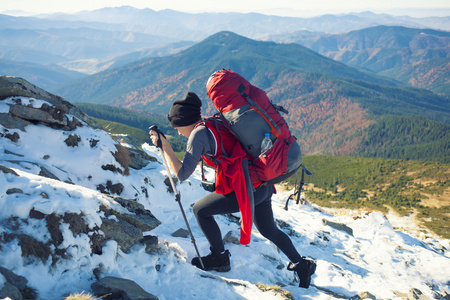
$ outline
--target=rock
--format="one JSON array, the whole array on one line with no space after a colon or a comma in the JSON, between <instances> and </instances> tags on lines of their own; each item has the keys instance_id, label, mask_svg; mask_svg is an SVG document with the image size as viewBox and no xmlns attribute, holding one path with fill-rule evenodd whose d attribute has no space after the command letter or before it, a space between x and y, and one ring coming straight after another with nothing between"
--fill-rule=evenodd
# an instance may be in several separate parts
<instances>
[{"instance_id":1,"label":"rock","mask_svg":"<svg viewBox=\"0 0 450 300\"><path fill-rule=\"evenodd\" d=\"M32 123L18 117L16 117L6 113L0 113L0 124L6 128L13 129L18 129L22 131L25 131L25 127L30 124Z\"/></svg>"},{"instance_id":2,"label":"rock","mask_svg":"<svg viewBox=\"0 0 450 300\"><path fill-rule=\"evenodd\" d=\"M145 252L148 253L152 253L158 250L159 249L158 242L158 238L159 237L155 236L147 235L149 236L145 236L138 242L145 246Z\"/></svg>"},{"instance_id":3,"label":"rock","mask_svg":"<svg viewBox=\"0 0 450 300\"><path fill-rule=\"evenodd\" d=\"M78 135L74 135L70 134L68 138L63 142L65 142L67 146L72 147L76 147L81 140L81 139Z\"/></svg>"},{"instance_id":4,"label":"rock","mask_svg":"<svg viewBox=\"0 0 450 300\"><path fill-rule=\"evenodd\" d=\"M106 188L103 184L99 184L97 187L97 191L98 189L101 193L110 194L115 194L120 195L122 192L124 187L121 183L113 184L112 182L108 180L106 184Z\"/></svg>"},{"instance_id":5,"label":"rock","mask_svg":"<svg viewBox=\"0 0 450 300\"><path fill-rule=\"evenodd\" d=\"M115 144L117 151L113 152L111 152L113 156L120 165L124 168L123 173L125 175L129 175L129 166L131 162L130 154L129 153L127 149L119 144Z\"/></svg>"},{"instance_id":6,"label":"rock","mask_svg":"<svg viewBox=\"0 0 450 300\"><path fill-rule=\"evenodd\" d=\"M19 77L5 76L0 76L0 100L12 97L27 97L46 101L52 104L55 108L54 112L57 114L59 112L64 112L64 114L69 114L74 116L80 120L87 123L94 128L101 128L101 126L96 122L71 103L64 100L63 98L50 93L38 87ZM44 110L49 110L49 106L42 109ZM58 119L54 114L53 119ZM73 121L68 120L69 123Z\"/></svg>"},{"instance_id":7,"label":"rock","mask_svg":"<svg viewBox=\"0 0 450 300\"><path fill-rule=\"evenodd\" d=\"M102 219L102 224L100 228L103 232L106 239L111 239L116 241L120 247L123 252L128 252L134 244L143 238L143 232L134 226L123 220L119 218L114 219Z\"/></svg>"},{"instance_id":8,"label":"rock","mask_svg":"<svg viewBox=\"0 0 450 300\"><path fill-rule=\"evenodd\" d=\"M171 193L174 193L173 189L171 185L170 179L167 177L166 179L165 177L164 184L168 187L168 191ZM176 185L178 181L178 178L172 176L173 181L174 185Z\"/></svg>"},{"instance_id":9,"label":"rock","mask_svg":"<svg viewBox=\"0 0 450 300\"><path fill-rule=\"evenodd\" d=\"M90 142L90 146L91 148L95 148L100 140L96 139L91 139Z\"/></svg>"},{"instance_id":10,"label":"rock","mask_svg":"<svg viewBox=\"0 0 450 300\"><path fill-rule=\"evenodd\" d=\"M6 192L7 195L16 194L23 194L23 191L21 189L15 188L10 188L12 189L8 189Z\"/></svg>"},{"instance_id":11,"label":"rock","mask_svg":"<svg viewBox=\"0 0 450 300\"><path fill-rule=\"evenodd\" d=\"M17 300L26 299L30 300L33 299L37 299L37 295L36 290L27 286L28 282L26 278L21 276L17 275L10 270L0 266L0 274L5 278L6 282L0 290L0 299L5 299L3 298Z\"/></svg>"},{"instance_id":12,"label":"rock","mask_svg":"<svg viewBox=\"0 0 450 300\"><path fill-rule=\"evenodd\" d=\"M323 225L327 225L341 231L343 231L353 236L353 232L352 228L351 228L346 225L342 223L338 223L334 222L324 219L322 219L322 221Z\"/></svg>"},{"instance_id":13,"label":"rock","mask_svg":"<svg viewBox=\"0 0 450 300\"><path fill-rule=\"evenodd\" d=\"M14 143L17 143L19 141L20 137L20 135L16 132L14 132L13 134L5 133L7 134L3 135Z\"/></svg>"},{"instance_id":14,"label":"rock","mask_svg":"<svg viewBox=\"0 0 450 300\"><path fill-rule=\"evenodd\" d=\"M189 237L189 231L185 229L181 228L171 234L173 235L171 236L176 237L180 237L185 238Z\"/></svg>"},{"instance_id":15,"label":"rock","mask_svg":"<svg viewBox=\"0 0 450 300\"><path fill-rule=\"evenodd\" d=\"M8 282L6 282L3 287L0 291L0 299L2 299L7 298L4 300L12 299L16 300L20 300L24 299L19 289L15 286Z\"/></svg>"},{"instance_id":16,"label":"rock","mask_svg":"<svg viewBox=\"0 0 450 300\"><path fill-rule=\"evenodd\" d=\"M63 219L64 223L68 223L69 224L69 228L72 232L74 237L78 236L79 234L83 233L87 234L89 232L89 228L87 224L85 222L82 215L75 213L65 213L63 217Z\"/></svg>"},{"instance_id":17,"label":"rock","mask_svg":"<svg viewBox=\"0 0 450 300\"><path fill-rule=\"evenodd\" d=\"M5 268L0 266L0 274L5 278L7 282L12 283L18 288L18 289L23 290L27 287L28 281L25 277L19 276L14 273L11 271Z\"/></svg>"},{"instance_id":18,"label":"rock","mask_svg":"<svg viewBox=\"0 0 450 300\"><path fill-rule=\"evenodd\" d=\"M117 196L111 196L112 199L117 202L123 207L127 209L129 211L135 213L143 213L146 211L152 215L153 216L150 212L145 209L144 206L136 201L129 199L124 198Z\"/></svg>"},{"instance_id":19,"label":"rock","mask_svg":"<svg viewBox=\"0 0 450 300\"><path fill-rule=\"evenodd\" d=\"M230 243L238 245L240 244L240 239L231 231L230 231L224 236L223 240L224 244Z\"/></svg>"},{"instance_id":20,"label":"rock","mask_svg":"<svg viewBox=\"0 0 450 300\"><path fill-rule=\"evenodd\" d=\"M111 171L115 173L118 173L123 174L123 173L122 169L121 169L117 167L112 164L105 164L107 165L103 165L100 167L104 170Z\"/></svg>"},{"instance_id":21,"label":"rock","mask_svg":"<svg viewBox=\"0 0 450 300\"><path fill-rule=\"evenodd\" d=\"M111 198L130 212L130 214L120 213L102 206L101 209L105 214L106 218L102 220L101 230L103 231L106 239L112 239L116 241L124 252L128 252L135 243L142 240L143 236L143 232L152 230L162 223L149 211L145 209L143 205L135 201L119 197L113 197Z\"/></svg>"},{"instance_id":22,"label":"rock","mask_svg":"<svg viewBox=\"0 0 450 300\"><path fill-rule=\"evenodd\" d=\"M13 152L6 149L4 151L5 154L9 154L14 155L20 157L24 157L24 155L16 153Z\"/></svg>"},{"instance_id":23,"label":"rock","mask_svg":"<svg viewBox=\"0 0 450 300\"><path fill-rule=\"evenodd\" d=\"M449 294L445 291L441 291L440 293L442 298L446 300L450 300L450 294Z\"/></svg>"},{"instance_id":24,"label":"rock","mask_svg":"<svg viewBox=\"0 0 450 300\"><path fill-rule=\"evenodd\" d=\"M408 295L408 300L432 300L432 299L426 296L419 290L415 288L413 288L409 290Z\"/></svg>"},{"instance_id":25,"label":"rock","mask_svg":"<svg viewBox=\"0 0 450 300\"><path fill-rule=\"evenodd\" d=\"M127 147L129 154L131 160L129 166L130 167L134 169L139 170L146 166L150 162L154 162L158 160L156 158L149 155L145 152L141 150L128 148Z\"/></svg>"},{"instance_id":26,"label":"rock","mask_svg":"<svg viewBox=\"0 0 450 300\"><path fill-rule=\"evenodd\" d=\"M131 224L136 227L142 231L148 231L152 230L161 224L161 223L150 211L145 209L143 205L133 200L127 199L117 196L111 196L112 199L117 202L123 207L127 209L131 214L126 214L114 213L115 216ZM107 212L107 214L111 214L111 212Z\"/></svg>"},{"instance_id":27,"label":"rock","mask_svg":"<svg viewBox=\"0 0 450 300\"><path fill-rule=\"evenodd\" d=\"M32 208L29 213L29 217L35 219L41 220L45 218L46 215L43 213L34 209L35 208Z\"/></svg>"},{"instance_id":28,"label":"rock","mask_svg":"<svg viewBox=\"0 0 450 300\"><path fill-rule=\"evenodd\" d=\"M63 235L60 228L61 222L61 218L60 216L53 213L51 214L46 216L47 229L51 237L52 242L56 245L54 246L59 246L63 241L64 240Z\"/></svg>"},{"instance_id":29,"label":"rock","mask_svg":"<svg viewBox=\"0 0 450 300\"><path fill-rule=\"evenodd\" d=\"M43 166L38 166L40 167L40 171L38 175L41 176L52 179L56 180L61 181L61 180L46 168Z\"/></svg>"},{"instance_id":30,"label":"rock","mask_svg":"<svg viewBox=\"0 0 450 300\"><path fill-rule=\"evenodd\" d=\"M55 118L52 114L44 110L21 105L14 105L10 107L9 113L11 115L30 122L39 122L51 124L55 124L65 126L67 125L67 117L64 121L64 118L60 117Z\"/></svg>"},{"instance_id":31,"label":"rock","mask_svg":"<svg viewBox=\"0 0 450 300\"><path fill-rule=\"evenodd\" d=\"M137 284L133 281L126 279L119 278L113 277L108 276L92 284L91 287L94 295L103 299L113 299L136 300L155 300L159 299L159 298L147 292L143 289Z\"/></svg>"},{"instance_id":32,"label":"rock","mask_svg":"<svg viewBox=\"0 0 450 300\"><path fill-rule=\"evenodd\" d=\"M2 165L0 165L0 171L4 173L5 174L12 174L16 176L19 176L15 171Z\"/></svg>"},{"instance_id":33,"label":"rock","mask_svg":"<svg viewBox=\"0 0 450 300\"><path fill-rule=\"evenodd\" d=\"M376 300L376 297L369 292L365 291L367 292L361 292L354 296L350 298L350 300L354 300L367 299L371 299Z\"/></svg>"},{"instance_id":34,"label":"rock","mask_svg":"<svg viewBox=\"0 0 450 300\"><path fill-rule=\"evenodd\" d=\"M161 224L162 223L153 216L154 215L144 214L135 214L137 215L129 214L131 215L125 214L121 214L117 215L117 217L123 220L139 229L139 230L143 232L152 230Z\"/></svg>"},{"instance_id":35,"label":"rock","mask_svg":"<svg viewBox=\"0 0 450 300\"><path fill-rule=\"evenodd\" d=\"M19 239L19 243L18 243L21 248L21 256L25 258L30 258L31 255L39 259L45 264L51 255L51 251L48 245L44 244L30 236L25 234L20 234L18 235L12 235Z\"/></svg>"}]
</instances>

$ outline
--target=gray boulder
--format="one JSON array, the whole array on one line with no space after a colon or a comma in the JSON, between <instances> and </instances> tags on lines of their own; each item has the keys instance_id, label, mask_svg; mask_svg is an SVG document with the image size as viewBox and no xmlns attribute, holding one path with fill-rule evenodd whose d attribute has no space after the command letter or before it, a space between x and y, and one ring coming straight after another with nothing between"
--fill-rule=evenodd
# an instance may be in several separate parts
<instances>
[{"instance_id":1,"label":"gray boulder","mask_svg":"<svg viewBox=\"0 0 450 300\"><path fill-rule=\"evenodd\" d=\"M126 279L108 276L92 284L91 287L94 294L98 297L102 297L102 299L112 299L135 300L155 300L159 299L159 298L147 292L143 289L137 284L133 281Z\"/></svg>"},{"instance_id":2,"label":"gray boulder","mask_svg":"<svg viewBox=\"0 0 450 300\"><path fill-rule=\"evenodd\" d=\"M21 276L17 275L10 270L0 266L0 273L6 280L5 284L0 290L0 299L8 298L16 300L29 299L36 299L36 291L28 286L28 280Z\"/></svg>"},{"instance_id":3,"label":"gray boulder","mask_svg":"<svg viewBox=\"0 0 450 300\"><path fill-rule=\"evenodd\" d=\"M342 223L338 223L334 222L324 219L322 219L323 226L324 225L326 225L334 228L341 231L345 232L350 235L353 236L353 229L346 225Z\"/></svg>"}]
</instances>

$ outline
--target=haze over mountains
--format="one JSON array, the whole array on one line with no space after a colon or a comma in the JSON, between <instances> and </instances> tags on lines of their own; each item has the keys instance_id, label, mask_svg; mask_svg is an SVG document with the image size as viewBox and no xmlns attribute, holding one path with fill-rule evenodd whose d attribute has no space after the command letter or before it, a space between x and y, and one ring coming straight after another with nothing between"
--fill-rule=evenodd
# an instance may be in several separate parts
<instances>
[{"instance_id":1,"label":"haze over mountains","mask_svg":"<svg viewBox=\"0 0 450 300\"><path fill-rule=\"evenodd\" d=\"M20 62L28 62L45 65L57 64L68 69L88 74L119 66L148 56L162 56L174 53L221 31L227 30L252 39L266 39L272 35L295 33L300 30L305 30L332 34L367 28L380 25L409 27L414 28L433 28L439 30L450 30L450 17L435 17L419 18L392 16L383 14L363 13L336 15L326 15L310 18L295 18L272 16L253 13L249 14L237 13L207 13L197 14L183 13L170 10L156 11L149 9L138 9L131 7L120 7L116 8L106 8L94 11L85 11L75 14L57 14L28 17L16 17L0 14L0 58ZM44 87L50 87L47 82L52 81L62 82L77 77L74 73L71 78L62 77L54 70L50 69L47 74L42 70L33 82ZM16 75L21 76L29 74L22 67ZM4 63L10 64L9 71L13 62L2 61L1 70L5 69ZM52 80L41 80L40 77L52 77Z\"/></svg>"}]
</instances>

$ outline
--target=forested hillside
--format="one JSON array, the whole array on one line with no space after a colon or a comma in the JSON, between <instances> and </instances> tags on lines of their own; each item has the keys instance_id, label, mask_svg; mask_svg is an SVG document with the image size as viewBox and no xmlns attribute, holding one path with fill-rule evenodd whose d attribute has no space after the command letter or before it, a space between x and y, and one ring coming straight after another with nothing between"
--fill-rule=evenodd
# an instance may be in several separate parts
<instances>
[{"instance_id":1,"label":"forested hillside","mask_svg":"<svg viewBox=\"0 0 450 300\"><path fill-rule=\"evenodd\" d=\"M265 90L273 102L286 108L291 112L286 117L293 131L301 143L304 153L309 154L325 153L335 155L360 154L368 125L378 122L378 116L389 115L418 116L448 124L450 123L450 98L432 93L426 90L406 87L397 82L346 66L316 53L299 45L286 45L251 40L230 32L223 32L212 36L176 55L140 61L114 70L93 75L59 88L53 92L73 102L87 102L117 106L158 113L167 114L171 104L174 100L183 98L187 91L195 91L203 101L203 113L210 116L216 112L206 94L205 84L209 75L217 69L226 68L238 72L255 85Z\"/></svg>"},{"instance_id":2,"label":"forested hillside","mask_svg":"<svg viewBox=\"0 0 450 300\"><path fill-rule=\"evenodd\" d=\"M370 70L380 75L384 75L419 88L425 88L438 93L450 93L450 78L449 74L450 64L450 33L446 31L427 29L410 28L399 26L377 26L368 28L341 33L329 34L318 32L299 32L273 36L267 39L279 42L300 44L328 57L346 64Z\"/></svg>"},{"instance_id":3,"label":"forested hillside","mask_svg":"<svg viewBox=\"0 0 450 300\"><path fill-rule=\"evenodd\" d=\"M380 210L386 212L391 209L402 215L407 215L415 212L417 221L446 238L450 238L450 164L392 159L320 156L305 156L304 164L313 176L305 176L305 192L311 201L321 206L330 207L338 207L356 209L365 209ZM295 182L296 177L292 176L289 181L292 186Z\"/></svg>"},{"instance_id":4,"label":"forested hillside","mask_svg":"<svg viewBox=\"0 0 450 300\"><path fill-rule=\"evenodd\" d=\"M365 137L362 142L358 155L369 157L373 157L394 158L412 160L430 160L450 163L450 125L443 123L429 120L423 117L411 116L399 116L387 115L379 118L377 122L370 125L365 132Z\"/></svg>"}]
</instances>

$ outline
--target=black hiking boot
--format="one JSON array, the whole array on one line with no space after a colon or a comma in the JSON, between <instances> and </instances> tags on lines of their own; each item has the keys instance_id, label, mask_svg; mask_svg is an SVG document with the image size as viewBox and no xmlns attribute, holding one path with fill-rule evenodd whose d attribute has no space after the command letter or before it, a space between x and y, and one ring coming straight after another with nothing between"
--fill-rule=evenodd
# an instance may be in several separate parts
<instances>
[{"instance_id":1,"label":"black hiking boot","mask_svg":"<svg viewBox=\"0 0 450 300\"><path fill-rule=\"evenodd\" d=\"M211 252L208 256L201 257L204 267L203 269L200 262L200 261L198 257L194 257L191 262L191 264L197 267L206 271L210 271L213 270L219 272L227 272L231 269L230 265L230 261L229 257L232 255L230 253L227 249L224 253L220 253L214 252L211 248Z\"/></svg>"},{"instance_id":2,"label":"black hiking boot","mask_svg":"<svg viewBox=\"0 0 450 300\"><path fill-rule=\"evenodd\" d=\"M310 259L306 259L302 257L301 261L296 264L291 263L293 262L289 262L288 266L288 270L293 271L298 277L300 281L299 286L300 287L304 288L308 288L310 284L311 280L311 277L314 273L316 269L316 263L314 260Z\"/></svg>"}]
</instances>

